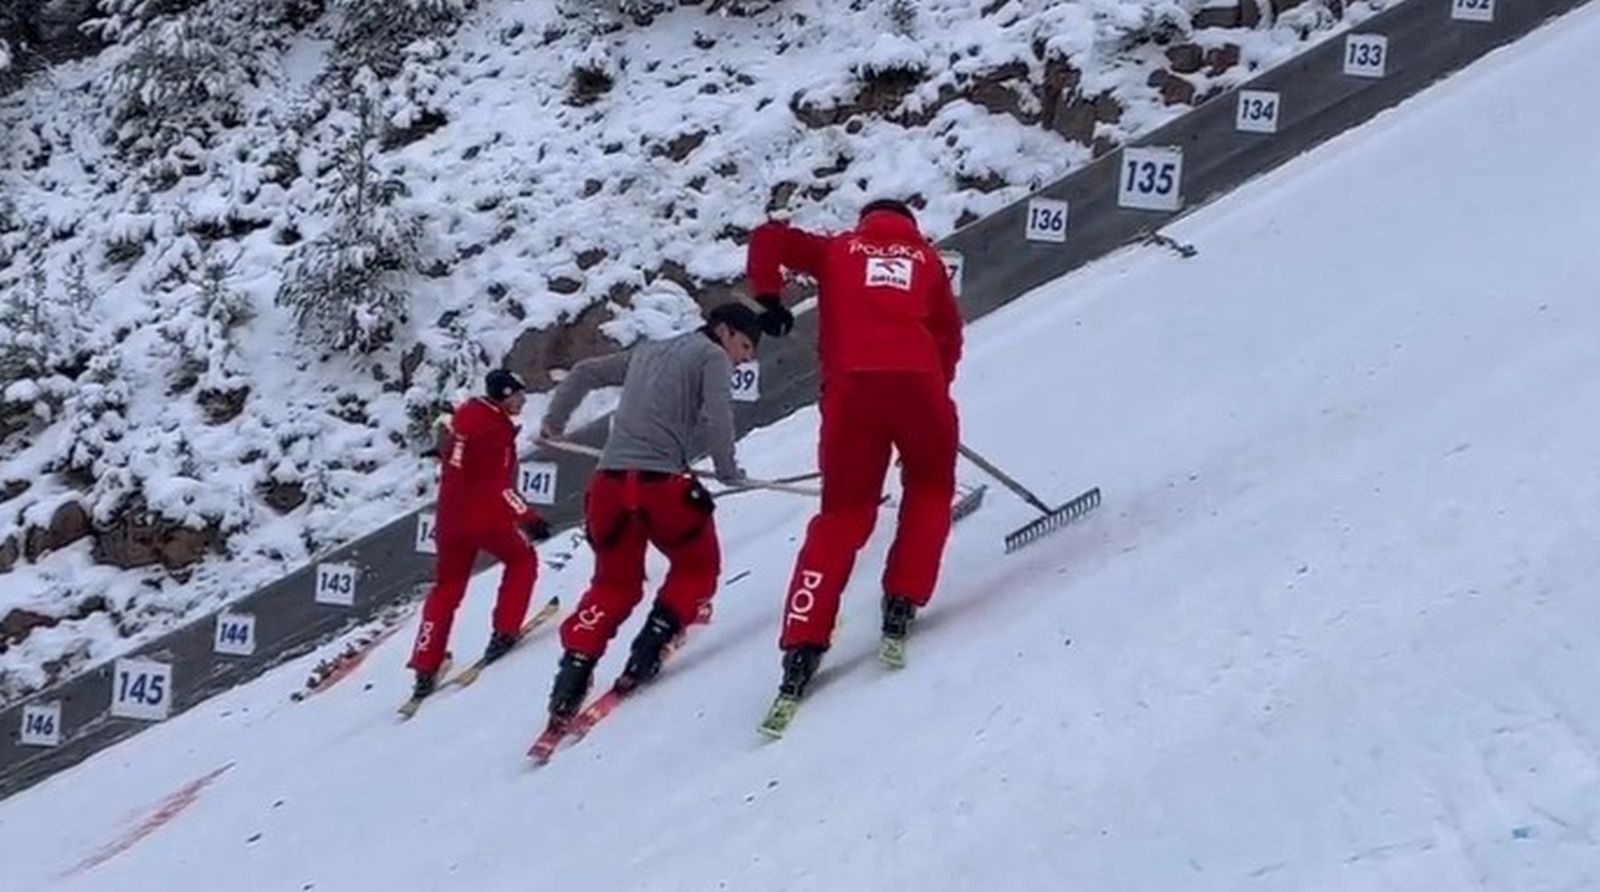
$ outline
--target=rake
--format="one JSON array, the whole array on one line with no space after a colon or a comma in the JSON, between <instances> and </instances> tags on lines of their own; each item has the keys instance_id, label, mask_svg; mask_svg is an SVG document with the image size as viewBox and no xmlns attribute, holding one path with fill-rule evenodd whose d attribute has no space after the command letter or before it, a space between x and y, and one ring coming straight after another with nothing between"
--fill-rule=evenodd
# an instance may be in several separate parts
<instances>
[{"instance_id":1,"label":"rake","mask_svg":"<svg viewBox=\"0 0 1600 892\"><path fill-rule=\"evenodd\" d=\"M1043 515L1005 536L1005 553L1011 553L1063 527L1086 514L1101 503L1101 494L1098 487L1091 488L1056 508L1051 508L1029 490L964 444L958 444L960 453L1043 514Z\"/></svg>"}]
</instances>

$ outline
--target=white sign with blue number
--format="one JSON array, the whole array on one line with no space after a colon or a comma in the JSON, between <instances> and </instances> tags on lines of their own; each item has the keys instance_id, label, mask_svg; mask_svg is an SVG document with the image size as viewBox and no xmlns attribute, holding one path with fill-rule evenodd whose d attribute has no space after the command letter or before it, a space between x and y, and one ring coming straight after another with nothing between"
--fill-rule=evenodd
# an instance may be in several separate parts
<instances>
[{"instance_id":1,"label":"white sign with blue number","mask_svg":"<svg viewBox=\"0 0 1600 892\"><path fill-rule=\"evenodd\" d=\"M1026 241L1039 241L1057 243L1066 242L1069 213L1069 206L1067 201L1045 198L1033 198L1028 202L1025 235Z\"/></svg>"},{"instance_id":2,"label":"white sign with blue number","mask_svg":"<svg viewBox=\"0 0 1600 892\"><path fill-rule=\"evenodd\" d=\"M214 639L214 652L219 655L240 656L252 656L256 650L255 617L251 614L222 613L217 616Z\"/></svg>"},{"instance_id":3,"label":"white sign with blue number","mask_svg":"<svg viewBox=\"0 0 1600 892\"><path fill-rule=\"evenodd\" d=\"M1347 36L1343 70L1346 75L1373 78L1381 78L1385 75L1387 56L1387 37L1379 34L1352 34Z\"/></svg>"},{"instance_id":4,"label":"white sign with blue number","mask_svg":"<svg viewBox=\"0 0 1600 892\"><path fill-rule=\"evenodd\" d=\"M415 544L415 549L418 553L427 554L436 554L436 545L434 538L435 516L433 512L423 512L418 514Z\"/></svg>"},{"instance_id":5,"label":"white sign with blue number","mask_svg":"<svg viewBox=\"0 0 1600 892\"><path fill-rule=\"evenodd\" d=\"M1280 94L1271 91L1243 90L1238 93L1238 103L1236 115L1236 131L1270 134L1277 132L1279 116Z\"/></svg>"},{"instance_id":6,"label":"white sign with blue number","mask_svg":"<svg viewBox=\"0 0 1600 892\"><path fill-rule=\"evenodd\" d=\"M957 252L941 252L941 258L944 263L953 294L958 297L961 293L962 283L962 274L964 267L964 256Z\"/></svg>"},{"instance_id":7,"label":"white sign with blue number","mask_svg":"<svg viewBox=\"0 0 1600 892\"><path fill-rule=\"evenodd\" d=\"M1457 20L1479 22L1492 22L1494 18L1494 0L1452 0L1452 18Z\"/></svg>"},{"instance_id":8,"label":"white sign with blue number","mask_svg":"<svg viewBox=\"0 0 1600 892\"><path fill-rule=\"evenodd\" d=\"M1118 205L1127 208L1163 211L1177 211L1180 207L1183 157L1181 147L1133 147L1124 149L1119 181Z\"/></svg>"},{"instance_id":9,"label":"white sign with blue number","mask_svg":"<svg viewBox=\"0 0 1600 892\"><path fill-rule=\"evenodd\" d=\"M27 704L23 709L21 732L19 736L19 743L24 746L57 747L61 741L61 706L59 702Z\"/></svg>"},{"instance_id":10,"label":"white sign with blue number","mask_svg":"<svg viewBox=\"0 0 1600 892\"><path fill-rule=\"evenodd\" d=\"M732 378L732 400L742 402L755 402L759 400L760 370L759 360L752 360L734 367Z\"/></svg>"},{"instance_id":11,"label":"white sign with blue number","mask_svg":"<svg viewBox=\"0 0 1600 892\"><path fill-rule=\"evenodd\" d=\"M519 488L524 498L532 504L550 505L555 503L558 466L551 462L531 462L521 466Z\"/></svg>"},{"instance_id":12,"label":"white sign with blue number","mask_svg":"<svg viewBox=\"0 0 1600 892\"><path fill-rule=\"evenodd\" d=\"M324 563L317 566L316 575L315 601L318 603L339 606L354 606L358 573L354 565L343 563Z\"/></svg>"},{"instance_id":13,"label":"white sign with blue number","mask_svg":"<svg viewBox=\"0 0 1600 892\"><path fill-rule=\"evenodd\" d=\"M163 721L169 716L172 693L172 666L168 664L144 659L130 658L115 661L113 671L110 715L117 717L150 721Z\"/></svg>"}]
</instances>

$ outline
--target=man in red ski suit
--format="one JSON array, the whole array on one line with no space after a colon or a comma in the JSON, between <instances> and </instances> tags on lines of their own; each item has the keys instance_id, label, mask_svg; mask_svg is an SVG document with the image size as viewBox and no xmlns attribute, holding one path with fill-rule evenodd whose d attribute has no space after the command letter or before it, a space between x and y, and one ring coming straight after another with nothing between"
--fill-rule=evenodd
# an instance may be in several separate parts
<instances>
[{"instance_id":1,"label":"man in red ski suit","mask_svg":"<svg viewBox=\"0 0 1600 892\"><path fill-rule=\"evenodd\" d=\"M436 580L425 601L421 623L409 665L416 673L414 696L420 698L432 694L445 656L454 615L464 596L478 551L488 551L504 565L492 621L493 631L483 657L489 663L501 657L516 643L531 597L537 573L537 557L531 541L549 537L549 526L517 493L517 422L526 400L524 383L510 370L500 369L488 373L485 395L464 401L452 414L440 452L443 466L435 521Z\"/></svg>"},{"instance_id":2,"label":"man in red ski suit","mask_svg":"<svg viewBox=\"0 0 1600 892\"><path fill-rule=\"evenodd\" d=\"M560 630L564 650L548 705L553 728L572 718L591 686L593 669L613 635L643 597L647 544L664 553L670 565L645 624L636 637L619 684L625 688L652 680L659 671L664 647L697 616L714 594L720 569L720 551L710 495L688 471L701 445L710 454L718 481L736 485L745 478L736 461L731 386L734 365L752 358L762 333L762 318L748 306L733 301L713 308L701 329L577 363L553 394L540 430L546 440L560 437L572 412L593 388L619 385L623 388L599 464L586 494L584 525L596 560L591 584Z\"/></svg>"},{"instance_id":3,"label":"man in red ski suit","mask_svg":"<svg viewBox=\"0 0 1600 892\"><path fill-rule=\"evenodd\" d=\"M840 599L859 551L873 531L892 449L900 453L903 499L883 578L883 633L903 639L917 610L931 599L950 527L958 437L957 411L949 393L962 347L961 318L941 256L921 233L910 209L896 200L879 200L866 205L854 230L824 236L771 221L751 233L747 270L751 289L779 330L792 319L778 302L785 268L816 279L821 380L819 465L823 489L820 512L810 521L788 588L780 644L785 654L783 693L799 698L830 643Z\"/></svg>"}]
</instances>

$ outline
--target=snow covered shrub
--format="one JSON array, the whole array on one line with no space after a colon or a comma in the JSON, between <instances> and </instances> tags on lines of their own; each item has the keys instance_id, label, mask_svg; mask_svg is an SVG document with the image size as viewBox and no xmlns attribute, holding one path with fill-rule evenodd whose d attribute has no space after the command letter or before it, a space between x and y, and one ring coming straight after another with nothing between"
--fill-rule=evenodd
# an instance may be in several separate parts
<instances>
[{"instance_id":1,"label":"snow covered shrub","mask_svg":"<svg viewBox=\"0 0 1600 892\"><path fill-rule=\"evenodd\" d=\"M435 421L457 401L476 389L490 365L489 353L472 334L466 313L450 312L424 340L425 356L411 377L411 384L404 394L409 436L415 443L432 444L431 432Z\"/></svg>"},{"instance_id":2,"label":"snow covered shrub","mask_svg":"<svg viewBox=\"0 0 1600 892\"><path fill-rule=\"evenodd\" d=\"M611 42L607 37L596 34L581 49L571 57L569 64L571 75L569 102L574 105L587 105L613 88L618 71L613 56Z\"/></svg>"},{"instance_id":3,"label":"snow covered shrub","mask_svg":"<svg viewBox=\"0 0 1600 892\"><path fill-rule=\"evenodd\" d=\"M84 374L73 384L62 403L61 410L68 428L65 451L51 468L84 486L93 488L97 504L92 512L101 519L110 515L134 486L122 442L129 433L127 414L131 390L123 373L122 358L116 349L108 349L93 355Z\"/></svg>"},{"instance_id":4,"label":"snow covered shrub","mask_svg":"<svg viewBox=\"0 0 1600 892\"><path fill-rule=\"evenodd\" d=\"M20 82L23 65L22 56L29 51L37 36L37 23L39 0L0 0L0 93Z\"/></svg>"},{"instance_id":5,"label":"snow covered shrub","mask_svg":"<svg viewBox=\"0 0 1600 892\"><path fill-rule=\"evenodd\" d=\"M110 84L119 143L139 158L162 154L189 138L205 147L218 131L240 123L240 95L244 88L255 83L257 49L241 28L221 14L231 3L209 8L154 21L135 38L130 54L114 69Z\"/></svg>"},{"instance_id":6,"label":"snow covered shrub","mask_svg":"<svg viewBox=\"0 0 1600 892\"><path fill-rule=\"evenodd\" d=\"M914 31L918 12L918 0L887 0L886 11L892 30L897 34L908 37Z\"/></svg>"},{"instance_id":7,"label":"snow covered shrub","mask_svg":"<svg viewBox=\"0 0 1600 892\"><path fill-rule=\"evenodd\" d=\"M74 261L65 300L55 300L49 292L47 273L36 261L24 281L13 283L0 297L0 437L54 419L88 353L88 292L81 266Z\"/></svg>"},{"instance_id":8,"label":"snow covered shrub","mask_svg":"<svg viewBox=\"0 0 1600 892\"><path fill-rule=\"evenodd\" d=\"M266 0L268 7L267 13L272 23L282 25L294 30L299 30L320 19L326 10L327 0Z\"/></svg>"},{"instance_id":9,"label":"snow covered shrub","mask_svg":"<svg viewBox=\"0 0 1600 892\"><path fill-rule=\"evenodd\" d=\"M205 0L98 0L96 5L101 15L84 22L81 30L100 37L110 43L118 43L139 35L149 23L160 17L182 13L199 4Z\"/></svg>"},{"instance_id":10,"label":"snow covered shrub","mask_svg":"<svg viewBox=\"0 0 1600 892\"><path fill-rule=\"evenodd\" d=\"M385 177L376 165L375 110L365 88L349 93L354 109L352 130L337 151L330 224L319 236L296 247L276 297L280 305L291 306L300 325L335 348L369 352L388 344L407 317L406 273L414 269L421 236L421 221L400 199L407 194L402 180Z\"/></svg>"},{"instance_id":11,"label":"snow covered shrub","mask_svg":"<svg viewBox=\"0 0 1600 892\"><path fill-rule=\"evenodd\" d=\"M713 0L707 8L707 12L745 17L757 15L770 9L778 4L778 0Z\"/></svg>"},{"instance_id":12,"label":"snow covered shrub","mask_svg":"<svg viewBox=\"0 0 1600 892\"><path fill-rule=\"evenodd\" d=\"M204 259L193 280L179 289L179 301L174 314L162 324L161 335L175 348L178 358L173 385L174 391L183 392L198 385L201 402L230 401L249 387L246 365L238 350L238 329L254 317L254 308L247 296L230 286L235 264L213 257Z\"/></svg>"},{"instance_id":13,"label":"snow covered shrub","mask_svg":"<svg viewBox=\"0 0 1600 892\"><path fill-rule=\"evenodd\" d=\"M466 7L465 0L334 0L344 17L335 42L339 57L336 65L348 75L366 67L386 79L400 72L403 50L419 38L445 35L459 21Z\"/></svg>"},{"instance_id":14,"label":"snow covered shrub","mask_svg":"<svg viewBox=\"0 0 1600 892\"><path fill-rule=\"evenodd\" d=\"M630 20L637 24L648 24L654 17L672 8L676 4L671 0L565 0L559 7L563 15L581 20L592 29L612 29L618 26L625 20Z\"/></svg>"}]
</instances>

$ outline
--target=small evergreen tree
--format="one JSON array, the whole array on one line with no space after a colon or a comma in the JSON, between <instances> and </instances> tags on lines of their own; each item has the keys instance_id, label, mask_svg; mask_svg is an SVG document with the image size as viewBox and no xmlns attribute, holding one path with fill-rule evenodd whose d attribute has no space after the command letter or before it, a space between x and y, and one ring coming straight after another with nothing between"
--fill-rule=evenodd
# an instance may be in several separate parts
<instances>
[{"instance_id":1,"label":"small evergreen tree","mask_svg":"<svg viewBox=\"0 0 1600 892\"><path fill-rule=\"evenodd\" d=\"M903 36L910 36L914 30L919 10L918 0L887 0L887 14L893 31Z\"/></svg>"},{"instance_id":2,"label":"small evergreen tree","mask_svg":"<svg viewBox=\"0 0 1600 892\"><path fill-rule=\"evenodd\" d=\"M69 264L69 281L65 300L57 300L50 294L49 279L40 262L36 260L22 281L0 294L0 416L0 430L9 431L55 418L75 376L80 372L93 350L89 337L91 326L89 311L92 299L76 256Z\"/></svg>"},{"instance_id":3,"label":"small evergreen tree","mask_svg":"<svg viewBox=\"0 0 1600 892\"><path fill-rule=\"evenodd\" d=\"M413 375L411 385L405 394L409 434L414 442L432 444L432 426L442 413L448 412L457 400L476 389L489 368L489 354L469 330L465 314L453 313L447 316L429 339L427 357Z\"/></svg>"},{"instance_id":4,"label":"small evergreen tree","mask_svg":"<svg viewBox=\"0 0 1600 892\"><path fill-rule=\"evenodd\" d=\"M404 49L418 38L447 34L459 21L466 8L465 0L335 0L342 15L342 22L335 42L339 55L337 66L347 76L366 68L386 79L399 73Z\"/></svg>"},{"instance_id":5,"label":"small evergreen tree","mask_svg":"<svg viewBox=\"0 0 1600 892\"><path fill-rule=\"evenodd\" d=\"M403 181L382 175L375 162L377 133L370 80L364 77L347 99L353 106L353 127L335 156L337 183L333 195L330 226L318 237L298 247L277 293L278 304L292 307L298 324L335 348L369 352L388 344L407 317L408 299L404 287L406 274L414 268L422 232L420 219L398 200L407 195Z\"/></svg>"},{"instance_id":6,"label":"small evergreen tree","mask_svg":"<svg viewBox=\"0 0 1600 892\"><path fill-rule=\"evenodd\" d=\"M184 390L198 384L202 396L233 393L247 387L245 363L239 353L237 339L238 329L254 317L254 308L247 296L229 286L236 264L209 256L202 261L194 280L186 286L184 298L171 318L162 325L161 334L178 350L177 389Z\"/></svg>"},{"instance_id":7,"label":"small evergreen tree","mask_svg":"<svg viewBox=\"0 0 1600 892\"><path fill-rule=\"evenodd\" d=\"M240 96L245 87L256 83L259 72L255 67L261 51L249 30L228 16L239 9L237 0L220 0L217 4L187 13L159 18L127 33L133 34L131 51L112 73L110 83L120 143L141 158L164 153L189 137L206 146L218 130L237 125L240 120Z\"/></svg>"}]
</instances>

